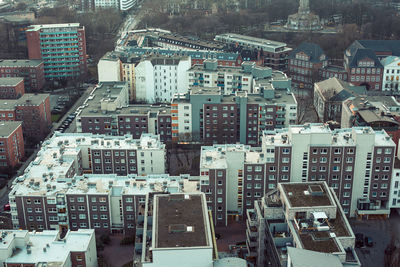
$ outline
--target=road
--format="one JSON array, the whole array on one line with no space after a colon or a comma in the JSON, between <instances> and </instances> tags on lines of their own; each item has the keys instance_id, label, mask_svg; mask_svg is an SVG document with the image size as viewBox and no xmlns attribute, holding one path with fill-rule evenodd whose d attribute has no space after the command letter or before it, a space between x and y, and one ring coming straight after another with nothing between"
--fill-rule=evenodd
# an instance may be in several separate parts
<instances>
[{"instance_id":1,"label":"road","mask_svg":"<svg viewBox=\"0 0 400 267\"><path fill-rule=\"evenodd\" d=\"M12 183L16 177L22 175L24 171L30 163L30 162L36 158L37 153L40 149L40 145L36 148L32 154L22 165L15 176L8 181L8 188L0 197L0 211L3 211L3 208L6 203L8 203L8 195L11 189ZM53 135L54 132L71 113L75 112L78 107L82 105L94 88L94 85L90 85L85 91L82 95L75 103L66 113L59 121L58 123L53 123L51 132L49 133L45 139L45 140L49 138ZM74 122L70 124L73 125L72 129L67 131L67 132L71 132L71 130L75 131L75 124Z\"/></svg>"}]
</instances>

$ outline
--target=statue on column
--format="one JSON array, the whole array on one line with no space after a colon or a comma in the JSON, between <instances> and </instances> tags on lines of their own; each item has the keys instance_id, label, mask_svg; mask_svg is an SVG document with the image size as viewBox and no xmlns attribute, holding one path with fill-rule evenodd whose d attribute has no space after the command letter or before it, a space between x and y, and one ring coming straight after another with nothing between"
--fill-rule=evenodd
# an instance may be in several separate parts
<instances>
[{"instance_id":1,"label":"statue on column","mask_svg":"<svg viewBox=\"0 0 400 267\"><path fill-rule=\"evenodd\" d=\"M306 14L310 13L309 0L300 0L298 13Z\"/></svg>"}]
</instances>

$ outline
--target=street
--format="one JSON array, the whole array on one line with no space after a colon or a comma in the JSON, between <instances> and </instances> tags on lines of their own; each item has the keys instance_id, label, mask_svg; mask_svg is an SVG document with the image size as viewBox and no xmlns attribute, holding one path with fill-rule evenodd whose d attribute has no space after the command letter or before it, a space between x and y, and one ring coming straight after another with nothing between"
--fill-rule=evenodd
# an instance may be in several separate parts
<instances>
[{"instance_id":1,"label":"street","mask_svg":"<svg viewBox=\"0 0 400 267\"><path fill-rule=\"evenodd\" d=\"M39 147L35 149L31 156L24 162L20 168L15 176L9 180L8 184L8 188L0 197L0 211L3 211L4 207L5 204L8 203L8 193L10 192L12 184L15 178L23 174L24 171L28 166L32 160L34 160L40 148L40 144ZM75 103L57 123L53 123L52 129L45 139L45 140L51 137L56 129L61 125L63 121L81 105L82 105L94 88L94 85L90 85L85 91L82 95ZM74 120L72 124L71 122L71 127L66 132L74 132L75 130L75 124Z\"/></svg>"}]
</instances>

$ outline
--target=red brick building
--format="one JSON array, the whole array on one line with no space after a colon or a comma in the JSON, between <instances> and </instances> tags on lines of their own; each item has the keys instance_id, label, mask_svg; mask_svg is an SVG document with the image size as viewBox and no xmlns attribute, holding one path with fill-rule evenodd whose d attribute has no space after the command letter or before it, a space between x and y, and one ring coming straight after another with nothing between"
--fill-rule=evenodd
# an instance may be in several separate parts
<instances>
[{"instance_id":1,"label":"red brick building","mask_svg":"<svg viewBox=\"0 0 400 267\"><path fill-rule=\"evenodd\" d=\"M24 83L24 79L20 77L16 77L14 78L0 78L0 99L16 99L24 95L25 91Z\"/></svg>"},{"instance_id":2,"label":"red brick building","mask_svg":"<svg viewBox=\"0 0 400 267\"><path fill-rule=\"evenodd\" d=\"M39 60L4 60L0 59L0 78L23 77L24 79L25 90L28 92L37 92L41 90L44 85L45 81L44 74L44 66L43 61Z\"/></svg>"},{"instance_id":3,"label":"red brick building","mask_svg":"<svg viewBox=\"0 0 400 267\"><path fill-rule=\"evenodd\" d=\"M11 168L16 166L20 163L24 156L24 144L22 128L22 123L17 121L1 121L0 124L0 169L8 168L11 167Z\"/></svg>"},{"instance_id":4,"label":"red brick building","mask_svg":"<svg viewBox=\"0 0 400 267\"><path fill-rule=\"evenodd\" d=\"M48 94L26 94L18 99L9 99L0 101L0 121L21 121L24 135L25 138L34 141L43 140L49 132L52 124L51 119L50 102Z\"/></svg>"},{"instance_id":5,"label":"red brick building","mask_svg":"<svg viewBox=\"0 0 400 267\"><path fill-rule=\"evenodd\" d=\"M27 42L29 59L40 59L44 61L44 72L46 80L79 78L86 76L87 72L86 50L85 27L80 27L79 23L70 23L66 24L33 25L26 31L27 37Z\"/></svg>"}]
</instances>

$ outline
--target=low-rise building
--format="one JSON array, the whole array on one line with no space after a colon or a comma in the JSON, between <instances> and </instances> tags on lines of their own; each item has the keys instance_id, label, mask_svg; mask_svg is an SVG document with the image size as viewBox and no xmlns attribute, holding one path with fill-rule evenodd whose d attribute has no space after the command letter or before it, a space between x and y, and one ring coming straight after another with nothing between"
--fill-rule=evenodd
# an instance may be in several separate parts
<instances>
[{"instance_id":1,"label":"low-rise building","mask_svg":"<svg viewBox=\"0 0 400 267\"><path fill-rule=\"evenodd\" d=\"M40 91L43 87L45 82L44 73L44 64L42 60L12 60L0 59L0 78L19 77L23 77L24 79L25 90L28 92L36 92Z\"/></svg>"},{"instance_id":2,"label":"low-rise building","mask_svg":"<svg viewBox=\"0 0 400 267\"><path fill-rule=\"evenodd\" d=\"M23 159L25 155L24 148L24 144L22 127L22 123L18 121L0 121L0 169L12 168L18 165Z\"/></svg>"},{"instance_id":3,"label":"low-rise building","mask_svg":"<svg viewBox=\"0 0 400 267\"><path fill-rule=\"evenodd\" d=\"M318 117L321 122L334 121L340 123L342 115L342 105L344 101L350 98L355 96L364 95L367 93L365 87L361 86L355 86L351 84L334 77L325 80L314 84L314 107L317 113Z\"/></svg>"},{"instance_id":4,"label":"low-rise building","mask_svg":"<svg viewBox=\"0 0 400 267\"><path fill-rule=\"evenodd\" d=\"M248 260L259 266L284 267L289 266L322 266L313 264L318 261L325 266L339 267L346 266L362 266L355 251L355 236L334 192L325 182L308 182L306 183L279 183L277 189L267 194L261 199L255 202L255 209L247 211L246 245L248 250ZM302 258L297 254L314 256L306 259ZM324 256L325 262L320 258ZM335 265L327 265L333 262Z\"/></svg>"},{"instance_id":5,"label":"low-rise building","mask_svg":"<svg viewBox=\"0 0 400 267\"><path fill-rule=\"evenodd\" d=\"M226 33L226 34L215 35L215 40L229 45L235 47L239 46L262 52L261 58L263 58L264 66L270 67L274 69L283 71L287 70L288 64L288 60L287 58L292 49L288 47L286 43L279 42L265 39L248 36L232 33Z\"/></svg>"},{"instance_id":6,"label":"low-rise building","mask_svg":"<svg viewBox=\"0 0 400 267\"><path fill-rule=\"evenodd\" d=\"M50 131L51 127L52 127L49 94L25 94L17 99L0 100L0 121L4 120L7 121L21 121L23 130L24 138L30 141L36 142L45 138Z\"/></svg>"},{"instance_id":7,"label":"low-rise building","mask_svg":"<svg viewBox=\"0 0 400 267\"><path fill-rule=\"evenodd\" d=\"M38 232L29 232L25 230L4 230L0 231L2 242L0 246L0 264L5 267L26 266L73 266L94 267L98 267L97 259L96 240L94 230L86 229L80 229L76 231L71 231L61 232L57 230Z\"/></svg>"},{"instance_id":8,"label":"low-rise building","mask_svg":"<svg viewBox=\"0 0 400 267\"><path fill-rule=\"evenodd\" d=\"M312 43L303 42L299 46L292 50L288 57L288 67L294 88L307 89L312 89L315 81L318 80L318 70L328 65L328 60L325 53L319 45Z\"/></svg>"},{"instance_id":9,"label":"low-rise building","mask_svg":"<svg viewBox=\"0 0 400 267\"><path fill-rule=\"evenodd\" d=\"M0 78L0 99L16 99L23 95L25 93L24 80L24 79L20 77L16 77L14 78Z\"/></svg>"},{"instance_id":10,"label":"low-rise building","mask_svg":"<svg viewBox=\"0 0 400 267\"><path fill-rule=\"evenodd\" d=\"M343 66L339 66L330 64L320 69L319 70L319 76L321 80L329 79L330 78L334 78L334 77L346 82L348 81L348 75L344 67Z\"/></svg>"},{"instance_id":11,"label":"low-rise building","mask_svg":"<svg viewBox=\"0 0 400 267\"><path fill-rule=\"evenodd\" d=\"M97 267L97 261L96 240L94 230L86 229L80 229L76 231L71 231L61 232L57 230L38 232L29 232L25 230L1 230L2 243L0 247L0 264L6 267L25 266L72 266Z\"/></svg>"}]
</instances>

